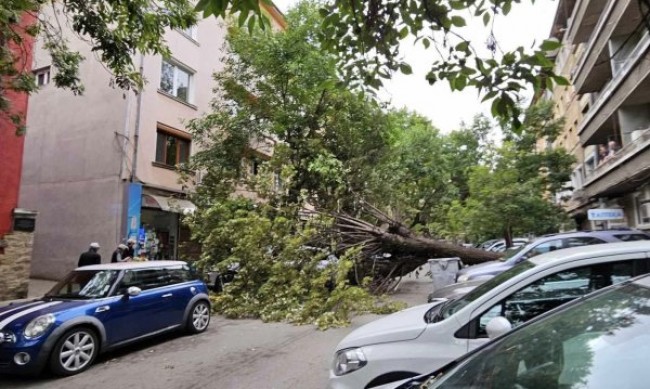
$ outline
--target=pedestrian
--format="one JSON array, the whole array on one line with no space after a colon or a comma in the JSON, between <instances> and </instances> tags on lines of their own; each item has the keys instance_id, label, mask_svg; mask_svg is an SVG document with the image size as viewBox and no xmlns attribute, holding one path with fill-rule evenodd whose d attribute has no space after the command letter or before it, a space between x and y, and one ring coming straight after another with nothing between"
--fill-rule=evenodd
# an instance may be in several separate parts
<instances>
[{"instance_id":1,"label":"pedestrian","mask_svg":"<svg viewBox=\"0 0 650 389\"><path fill-rule=\"evenodd\" d=\"M78 267L81 267L90 265L101 264L101 257L99 253L100 245L96 242L92 242L89 247L88 251L81 254L78 261Z\"/></svg>"},{"instance_id":2,"label":"pedestrian","mask_svg":"<svg viewBox=\"0 0 650 389\"><path fill-rule=\"evenodd\" d=\"M127 241L127 249L126 256L131 258L132 259L136 258L135 252L135 248L136 240L133 238L129 238Z\"/></svg>"},{"instance_id":3,"label":"pedestrian","mask_svg":"<svg viewBox=\"0 0 650 389\"><path fill-rule=\"evenodd\" d=\"M132 259L127 255L128 250L128 246L127 246L123 244L119 244L117 248L113 253L111 259L112 264L113 263L130 261L128 260Z\"/></svg>"}]
</instances>

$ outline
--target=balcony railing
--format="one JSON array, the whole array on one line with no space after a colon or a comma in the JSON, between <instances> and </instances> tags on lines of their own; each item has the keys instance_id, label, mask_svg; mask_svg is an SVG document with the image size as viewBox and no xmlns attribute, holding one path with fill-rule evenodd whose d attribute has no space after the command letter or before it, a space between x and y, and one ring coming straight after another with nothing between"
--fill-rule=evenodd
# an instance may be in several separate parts
<instances>
[{"instance_id":1,"label":"balcony railing","mask_svg":"<svg viewBox=\"0 0 650 389\"><path fill-rule=\"evenodd\" d=\"M644 58L644 54L650 47L650 34L647 30L644 35L640 40L623 65L619 69L612 79L603 87L591 109L586 114L578 132L580 134L587 128L592 120L602 107L612 96L612 95L627 76L638 61Z\"/></svg>"},{"instance_id":2,"label":"balcony railing","mask_svg":"<svg viewBox=\"0 0 650 389\"><path fill-rule=\"evenodd\" d=\"M646 128L648 129L635 131L636 139L633 140L625 145L613 155L602 161L600 161L595 169L586 172L586 179L585 186L589 185L590 183L603 176L616 167L650 145L650 128Z\"/></svg>"}]
</instances>

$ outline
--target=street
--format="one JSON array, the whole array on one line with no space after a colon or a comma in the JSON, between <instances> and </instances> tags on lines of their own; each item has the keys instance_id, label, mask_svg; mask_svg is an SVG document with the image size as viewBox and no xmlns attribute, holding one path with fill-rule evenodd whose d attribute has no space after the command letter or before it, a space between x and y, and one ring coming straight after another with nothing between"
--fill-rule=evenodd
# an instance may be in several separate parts
<instances>
[{"instance_id":1,"label":"street","mask_svg":"<svg viewBox=\"0 0 650 389\"><path fill-rule=\"evenodd\" d=\"M264 323L258 320L231 320L213 315L211 324L206 332L197 336L171 335L160 337L100 356L88 371L73 377L59 378L46 374L38 378L16 377L0 377L0 388L38 388L59 389L82 388L104 389L125 388L151 389L158 388L192 389L202 387L231 388L324 388L327 383L328 371L335 346L343 337L354 329L378 317L374 315L363 315L354 318L351 327L320 331L313 326L297 326L281 323ZM405 277L394 299L407 302L410 306L425 302L431 287L431 280L422 276L418 279Z\"/></svg>"}]
</instances>

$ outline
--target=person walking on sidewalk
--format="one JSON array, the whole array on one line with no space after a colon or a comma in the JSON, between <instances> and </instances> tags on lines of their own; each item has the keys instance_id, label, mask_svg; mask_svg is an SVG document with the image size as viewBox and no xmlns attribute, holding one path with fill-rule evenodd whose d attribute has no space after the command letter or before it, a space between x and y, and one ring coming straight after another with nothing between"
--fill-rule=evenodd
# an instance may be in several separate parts
<instances>
[{"instance_id":1,"label":"person walking on sidewalk","mask_svg":"<svg viewBox=\"0 0 650 389\"><path fill-rule=\"evenodd\" d=\"M90 244L89 250L85 252L80 255L78 263L78 267L88 266L101 263L101 257L98 253L100 246L96 241Z\"/></svg>"}]
</instances>

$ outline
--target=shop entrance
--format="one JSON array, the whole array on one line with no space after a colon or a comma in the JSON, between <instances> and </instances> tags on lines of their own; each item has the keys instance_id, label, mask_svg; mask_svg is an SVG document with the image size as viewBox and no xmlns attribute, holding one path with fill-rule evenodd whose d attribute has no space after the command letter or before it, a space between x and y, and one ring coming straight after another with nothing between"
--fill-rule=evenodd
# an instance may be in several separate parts
<instances>
[{"instance_id":1,"label":"shop entrance","mask_svg":"<svg viewBox=\"0 0 650 389\"><path fill-rule=\"evenodd\" d=\"M141 250L145 250L150 260L173 260L177 258L177 249L179 225L179 214L160 210L143 208L141 215L141 226L139 240L139 246Z\"/></svg>"}]
</instances>

